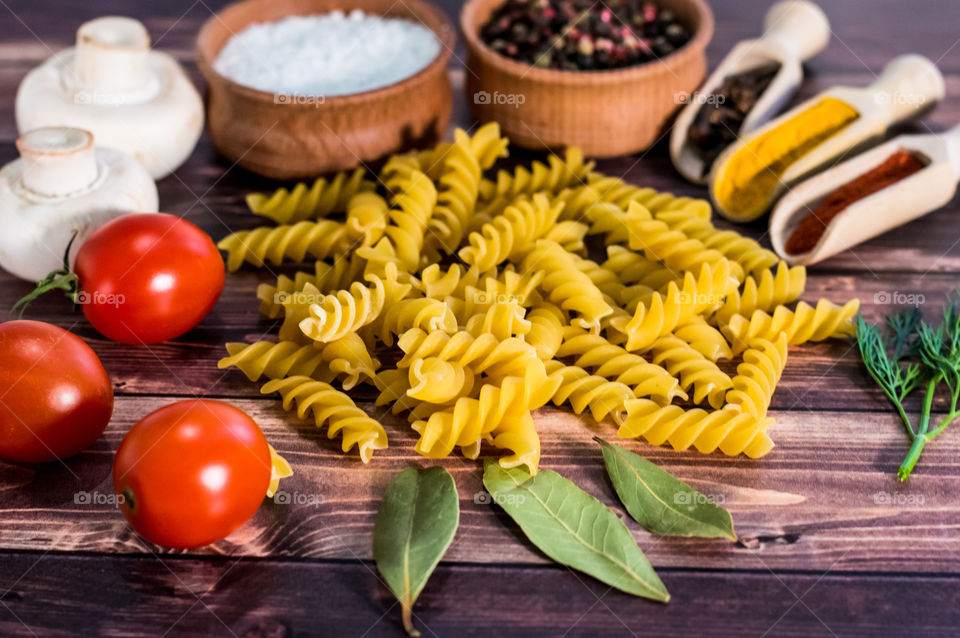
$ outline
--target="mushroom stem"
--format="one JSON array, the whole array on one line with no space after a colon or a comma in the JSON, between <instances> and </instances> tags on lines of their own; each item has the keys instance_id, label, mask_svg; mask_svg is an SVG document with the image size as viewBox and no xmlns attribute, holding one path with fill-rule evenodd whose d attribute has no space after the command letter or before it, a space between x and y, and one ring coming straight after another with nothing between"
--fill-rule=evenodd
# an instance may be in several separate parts
<instances>
[{"instance_id":1,"label":"mushroom stem","mask_svg":"<svg viewBox=\"0 0 960 638\"><path fill-rule=\"evenodd\" d=\"M74 69L81 87L109 93L121 93L139 90L149 83L148 55L150 46L150 37L144 25L135 19L117 16L105 16L85 23L77 30L77 36Z\"/></svg>"},{"instance_id":2,"label":"mushroom stem","mask_svg":"<svg viewBox=\"0 0 960 638\"><path fill-rule=\"evenodd\" d=\"M16 144L23 161L23 185L32 192L49 197L64 196L86 189L98 178L98 165L94 154L93 135L84 130L65 127L51 127L31 130L17 140Z\"/></svg>"}]
</instances>

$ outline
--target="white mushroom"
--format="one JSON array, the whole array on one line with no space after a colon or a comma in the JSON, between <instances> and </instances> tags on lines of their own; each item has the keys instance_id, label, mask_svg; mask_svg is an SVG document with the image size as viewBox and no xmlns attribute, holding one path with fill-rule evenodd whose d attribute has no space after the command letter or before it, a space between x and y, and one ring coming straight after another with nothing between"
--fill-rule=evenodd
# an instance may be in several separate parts
<instances>
[{"instance_id":1,"label":"white mushroom","mask_svg":"<svg viewBox=\"0 0 960 638\"><path fill-rule=\"evenodd\" d=\"M22 157L0 168L0 266L20 278L37 281L61 266L67 245L75 230L78 234L71 251L71 261L86 236L114 217L137 212L158 212L158 199L156 185L144 167L128 154L108 148L94 147L92 134L84 130L62 127L36 129L20 137L16 145Z\"/></svg>"},{"instance_id":2,"label":"white mushroom","mask_svg":"<svg viewBox=\"0 0 960 638\"><path fill-rule=\"evenodd\" d=\"M132 155L145 166L154 180L166 176L182 164L195 146L203 127L203 105L200 96L177 62L169 55L150 49L150 38L144 26L132 18L112 16L98 18L82 25L77 32L76 47L56 54L28 74L20 85L16 100L16 117L19 134L42 127L69 126L93 132L97 145L124 151Z\"/></svg>"}]
</instances>

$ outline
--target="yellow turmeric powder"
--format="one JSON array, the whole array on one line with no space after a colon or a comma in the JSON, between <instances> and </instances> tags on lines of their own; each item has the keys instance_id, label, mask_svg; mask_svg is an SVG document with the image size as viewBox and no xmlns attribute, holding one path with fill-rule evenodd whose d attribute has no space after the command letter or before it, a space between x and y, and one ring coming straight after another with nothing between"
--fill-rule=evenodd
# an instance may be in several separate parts
<instances>
[{"instance_id":1,"label":"yellow turmeric powder","mask_svg":"<svg viewBox=\"0 0 960 638\"><path fill-rule=\"evenodd\" d=\"M847 103L835 98L825 98L816 104L769 131L753 139L733 154L720 169L714 188L714 194L718 204L730 217L739 221L751 221L762 215L767 209L781 177L791 165L859 117L859 113Z\"/></svg>"}]
</instances>

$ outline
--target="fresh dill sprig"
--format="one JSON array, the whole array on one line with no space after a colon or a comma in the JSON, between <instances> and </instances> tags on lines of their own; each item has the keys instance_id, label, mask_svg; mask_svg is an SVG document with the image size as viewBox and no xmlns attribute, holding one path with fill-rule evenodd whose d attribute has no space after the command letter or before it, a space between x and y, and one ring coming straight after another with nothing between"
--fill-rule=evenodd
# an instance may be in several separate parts
<instances>
[{"instance_id":1,"label":"fresh dill sprig","mask_svg":"<svg viewBox=\"0 0 960 638\"><path fill-rule=\"evenodd\" d=\"M923 321L919 307L900 311L888 316L886 323L893 336L886 340L878 327L865 321L860 314L857 318L857 339L862 359L868 372L892 403L904 424L912 441L910 450L898 470L898 476L902 482L908 479L925 445L960 415L958 408L960 401L960 299L948 298L943 310L943 322L935 328ZM931 430L932 403L939 384L945 385L949 392L949 411ZM908 396L921 385L925 385L924 402L915 428L903 405Z\"/></svg>"}]
</instances>

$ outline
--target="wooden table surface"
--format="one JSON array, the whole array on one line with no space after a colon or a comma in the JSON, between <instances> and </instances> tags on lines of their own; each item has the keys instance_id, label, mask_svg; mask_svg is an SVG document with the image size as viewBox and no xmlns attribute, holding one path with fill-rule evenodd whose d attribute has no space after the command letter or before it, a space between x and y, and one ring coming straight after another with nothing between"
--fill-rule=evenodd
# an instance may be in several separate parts
<instances>
[{"instance_id":1,"label":"wooden table surface","mask_svg":"<svg viewBox=\"0 0 960 638\"><path fill-rule=\"evenodd\" d=\"M173 342L142 349L103 340L64 300L51 296L32 305L28 317L67 327L91 343L114 380L117 399L113 422L94 447L62 464L34 468L0 465L0 636L400 636L399 610L371 562L371 530L377 503L391 477L404 466L436 463L419 457L404 423L386 418L392 445L365 467L312 427L287 416L239 373L216 369L227 341L253 340L276 326L258 315L254 289L267 274L248 270L229 277L220 303L199 327ZM794 347L773 404L775 450L762 460L684 453L633 442L625 444L702 490L723 499L735 520L740 542L660 538L629 525L674 597L667 606L633 598L545 560L497 507L474 501L482 485L479 464L456 457L441 462L455 477L461 496L461 525L453 545L416 605L416 624L429 636L955 635L960 619L960 425L928 446L909 484L899 484L893 472L908 448L905 432L859 363L851 342ZM253 415L297 472L283 487L307 502L285 506L267 500L249 524L216 546L188 552L163 551L135 537L115 508L97 497L112 494L110 471L114 451L130 425L158 406L192 395L226 399ZM835 34L826 51L808 64L801 98L836 84L867 85L894 55L916 51L936 61L947 78L947 100L912 131L942 131L960 122L960 53L956 0L836 0L824 3ZM866 317L878 319L897 295L919 295L930 318L960 282L960 201L810 269L807 299L859 297ZM157 47L178 57L199 84L191 50L197 29L222 3L212 0L119 1L0 0L0 163L15 158L13 106L16 85L29 69L71 42L77 25L100 14L132 14L145 21ZM275 185L226 163L204 139L186 164L159 184L162 210L188 217L218 239L230 231L258 224L243 206L243 194ZM623 514L604 472L593 435L615 436L611 425L587 425L563 410L540 410L535 416L543 445L542 466L558 471ZM646 155L601 162L600 169L639 184L702 197L672 171L662 142ZM715 64L735 41L755 35L770 0L713 1L718 27L708 55ZM0 273L0 313L31 287ZM455 58L452 71L457 99L456 123L470 125L462 93L464 71ZM93 495L88 505L74 498L82 490ZM446 9L455 17L460 3L448 0ZM375 415L368 395L354 395ZM762 238L763 224L746 230Z\"/></svg>"}]
</instances>

